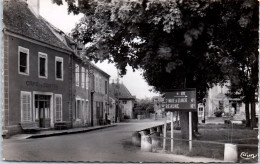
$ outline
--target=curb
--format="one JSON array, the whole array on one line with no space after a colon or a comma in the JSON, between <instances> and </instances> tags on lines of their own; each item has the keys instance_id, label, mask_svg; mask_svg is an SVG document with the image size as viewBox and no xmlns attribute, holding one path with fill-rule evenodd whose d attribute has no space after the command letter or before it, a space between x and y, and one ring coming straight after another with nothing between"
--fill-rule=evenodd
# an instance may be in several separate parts
<instances>
[{"instance_id":1,"label":"curb","mask_svg":"<svg viewBox=\"0 0 260 164\"><path fill-rule=\"evenodd\" d=\"M48 134L38 134L29 136L24 139L27 139L41 138L54 136L65 135L69 134L82 133L92 131L106 128L111 127L118 126L116 125L109 125L107 126L95 127L87 129L81 130L70 131L56 132Z\"/></svg>"}]
</instances>

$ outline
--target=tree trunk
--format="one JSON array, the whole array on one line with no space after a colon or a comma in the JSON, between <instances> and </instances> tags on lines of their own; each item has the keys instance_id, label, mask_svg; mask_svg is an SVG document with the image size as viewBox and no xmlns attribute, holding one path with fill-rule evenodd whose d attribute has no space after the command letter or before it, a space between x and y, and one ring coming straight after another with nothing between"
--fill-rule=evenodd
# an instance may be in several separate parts
<instances>
[{"instance_id":1,"label":"tree trunk","mask_svg":"<svg viewBox=\"0 0 260 164\"><path fill-rule=\"evenodd\" d=\"M255 102L253 102L255 101L251 102L251 129L255 128L256 126L256 115L255 106Z\"/></svg>"},{"instance_id":2,"label":"tree trunk","mask_svg":"<svg viewBox=\"0 0 260 164\"><path fill-rule=\"evenodd\" d=\"M180 122L181 130L182 138L184 139L188 139L189 137L189 113L187 112L181 111L179 112L180 116Z\"/></svg>"},{"instance_id":3,"label":"tree trunk","mask_svg":"<svg viewBox=\"0 0 260 164\"><path fill-rule=\"evenodd\" d=\"M250 127L250 123L249 110L249 102L247 102L245 103L245 107L246 121L246 127Z\"/></svg>"}]
</instances>

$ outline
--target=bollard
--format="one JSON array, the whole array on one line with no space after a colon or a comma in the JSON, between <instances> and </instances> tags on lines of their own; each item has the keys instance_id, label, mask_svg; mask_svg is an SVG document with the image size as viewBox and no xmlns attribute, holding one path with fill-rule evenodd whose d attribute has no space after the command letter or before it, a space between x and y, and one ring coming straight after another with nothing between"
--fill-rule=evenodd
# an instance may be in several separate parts
<instances>
[{"instance_id":1,"label":"bollard","mask_svg":"<svg viewBox=\"0 0 260 164\"><path fill-rule=\"evenodd\" d=\"M137 115L138 120L141 120L141 115Z\"/></svg>"},{"instance_id":2,"label":"bollard","mask_svg":"<svg viewBox=\"0 0 260 164\"><path fill-rule=\"evenodd\" d=\"M135 146L139 146L140 148L141 144L141 134L137 132L134 132L132 135L132 144Z\"/></svg>"},{"instance_id":3,"label":"bollard","mask_svg":"<svg viewBox=\"0 0 260 164\"><path fill-rule=\"evenodd\" d=\"M231 144L225 144L224 151L224 161L227 162L237 162L238 158L238 154L237 145Z\"/></svg>"},{"instance_id":4,"label":"bollard","mask_svg":"<svg viewBox=\"0 0 260 164\"><path fill-rule=\"evenodd\" d=\"M141 151L151 152L152 150L152 144L151 137L148 135L142 135L141 138Z\"/></svg>"},{"instance_id":5,"label":"bollard","mask_svg":"<svg viewBox=\"0 0 260 164\"><path fill-rule=\"evenodd\" d=\"M160 138L160 133L156 132L151 135L152 141L152 148L156 148L161 147L161 142L159 136Z\"/></svg>"}]
</instances>

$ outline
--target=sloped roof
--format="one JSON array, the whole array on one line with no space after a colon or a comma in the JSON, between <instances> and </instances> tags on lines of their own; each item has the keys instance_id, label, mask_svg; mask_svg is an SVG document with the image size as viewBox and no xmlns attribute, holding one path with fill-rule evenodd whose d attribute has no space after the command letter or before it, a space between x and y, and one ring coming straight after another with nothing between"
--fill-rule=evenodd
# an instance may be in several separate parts
<instances>
[{"instance_id":1,"label":"sloped roof","mask_svg":"<svg viewBox=\"0 0 260 164\"><path fill-rule=\"evenodd\" d=\"M109 89L110 87L110 93L112 96L110 97L118 97L120 99L135 99L135 97L131 95L131 94L124 84L120 83L122 84L111 83Z\"/></svg>"},{"instance_id":2,"label":"sloped roof","mask_svg":"<svg viewBox=\"0 0 260 164\"><path fill-rule=\"evenodd\" d=\"M72 50L68 47L60 40L55 35L50 29L46 23L41 17L37 18L28 7L27 3L23 1L19 0L4 0L3 3L3 21L6 29L9 31L19 35L39 41L49 45L53 46L66 50L70 51Z\"/></svg>"}]
</instances>

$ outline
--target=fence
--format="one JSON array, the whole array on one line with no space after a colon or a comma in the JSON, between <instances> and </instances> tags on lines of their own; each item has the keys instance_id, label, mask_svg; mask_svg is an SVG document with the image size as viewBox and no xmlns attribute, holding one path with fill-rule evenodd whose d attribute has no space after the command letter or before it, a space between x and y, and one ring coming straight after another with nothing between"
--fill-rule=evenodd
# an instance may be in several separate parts
<instances>
[{"instance_id":1,"label":"fence","mask_svg":"<svg viewBox=\"0 0 260 164\"><path fill-rule=\"evenodd\" d=\"M167 137L167 134L163 135L163 131L166 132L166 128L164 128L165 124L157 126L142 130L134 133L132 137L132 141L135 146L140 146L142 151L156 152L162 150L168 152L179 154L189 155L194 156L203 156L213 158L223 159L227 162L239 162L237 161L244 162L242 161L248 162L250 158L252 160L249 162L256 162L258 157L256 157L257 155L258 146L253 144L244 144L232 143L226 142L230 140L207 141L209 140L192 140L176 138ZM232 139L233 142L241 140L259 140L256 138L245 138L241 139ZM191 140L193 147L190 153L188 144ZM168 123L167 122L166 127Z\"/></svg>"}]
</instances>

